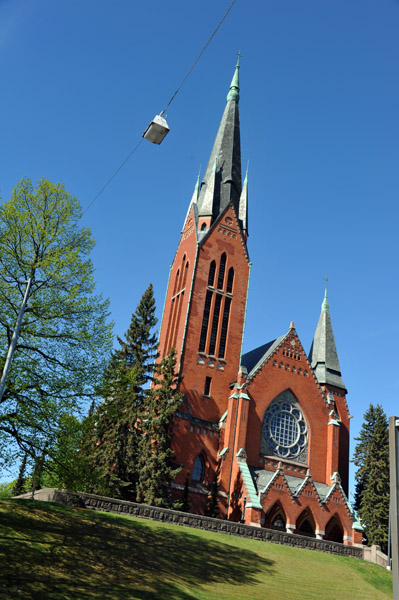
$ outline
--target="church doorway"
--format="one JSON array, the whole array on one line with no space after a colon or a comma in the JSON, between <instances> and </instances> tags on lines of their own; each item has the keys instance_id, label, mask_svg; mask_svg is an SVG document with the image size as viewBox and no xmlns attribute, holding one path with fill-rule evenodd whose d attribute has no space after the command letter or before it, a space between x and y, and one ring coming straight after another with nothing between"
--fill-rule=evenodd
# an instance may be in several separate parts
<instances>
[{"instance_id":1,"label":"church doorway","mask_svg":"<svg viewBox=\"0 0 399 600\"><path fill-rule=\"evenodd\" d=\"M273 529L286 532L286 516L284 511L280 503L276 503L269 511L265 518L264 527L266 528Z\"/></svg>"},{"instance_id":2,"label":"church doorway","mask_svg":"<svg viewBox=\"0 0 399 600\"><path fill-rule=\"evenodd\" d=\"M296 525L296 533L305 536L315 538L315 523L312 514L310 510L306 510L298 517Z\"/></svg>"},{"instance_id":3,"label":"church doorway","mask_svg":"<svg viewBox=\"0 0 399 600\"><path fill-rule=\"evenodd\" d=\"M325 531L324 539L336 542L343 543L343 529L340 521L338 517L334 516L328 521Z\"/></svg>"}]
</instances>

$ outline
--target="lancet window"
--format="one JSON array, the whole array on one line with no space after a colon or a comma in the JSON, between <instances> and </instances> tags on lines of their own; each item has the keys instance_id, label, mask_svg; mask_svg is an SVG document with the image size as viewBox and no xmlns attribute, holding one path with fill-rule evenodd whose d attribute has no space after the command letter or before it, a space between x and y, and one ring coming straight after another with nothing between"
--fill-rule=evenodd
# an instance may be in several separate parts
<instances>
[{"instance_id":1,"label":"lancet window","mask_svg":"<svg viewBox=\"0 0 399 600\"><path fill-rule=\"evenodd\" d=\"M199 351L220 358L225 358L231 304L233 296L234 272L234 267L229 267L226 278L227 255L223 253L220 258L218 268L215 259L210 263L207 288L204 307L202 324L200 336Z\"/></svg>"},{"instance_id":2,"label":"lancet window","mask_svg":"<svg viewBox=\"0 0 399 600\"><path fill-rule=\"evenodd\" d=\"M189 266L189 262L186 260L186 256L184 253L180 266L176 272L171 303L171 308L166 338L165 349L167 353L172 347L176 348L177 338L185 290Z\"/></svg>"}]
</instances>

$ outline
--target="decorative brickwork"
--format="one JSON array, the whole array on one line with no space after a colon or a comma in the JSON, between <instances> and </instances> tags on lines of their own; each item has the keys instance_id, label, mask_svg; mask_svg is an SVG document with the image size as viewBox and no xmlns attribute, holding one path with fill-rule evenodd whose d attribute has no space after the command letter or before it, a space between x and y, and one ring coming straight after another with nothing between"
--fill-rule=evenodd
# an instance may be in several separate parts
<instances>
[{"instance_id":1,"label":"decorative brickwork","mask_svg":"<svg viewBox=\"0 0 399 600\"><path fill-rule=\"evenodd\" d=\"M230 520L285 529L287 534L303 532L312 544L324 537L350 545L362 543L362 534L348 501L349 431L350 417L334 338L326 292L308 358L292 321L286 334L241 356L250 266L247 244L248 228L248 173L241 185L241 159L238 102L238 64L203 181L195 189L170 274L160 335L159 351L162 358L172 345L176 347L180 374L183 378L180 389L184 399L175 419L173 445L177 461L183 467L172 488L173 495L178 498L188 470L194 480L189 488L192 511L205 514L207 497L216 474L218 478L220 513ZM195 480L194 466L201 457L201 483Z\"/></svg>"}]
</instances>

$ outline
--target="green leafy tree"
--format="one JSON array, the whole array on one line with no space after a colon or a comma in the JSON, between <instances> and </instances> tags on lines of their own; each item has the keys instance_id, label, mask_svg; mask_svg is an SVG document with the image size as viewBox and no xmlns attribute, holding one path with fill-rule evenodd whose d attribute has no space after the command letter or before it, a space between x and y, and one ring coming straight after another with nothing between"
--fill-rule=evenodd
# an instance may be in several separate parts
<instances>
[{"instance_id":1,"label":"green leafy tree","mask_svg":"<svg viewBox=\"0 0 399 600\"><path fill-rule=\"evenodd\" d=\"M2 371L8 347L28 278L32 280L28 303L0 408L0 435L6 437L11 453L17 454L16 449L37 457L46 443L51 454L52 441L56 438L60 419L64 414L77 414L95 394L95 387L100 379L111 348L112 326L108 321L108 302L95 294L94 271L89 255L94 245L89 229L78 226L81 210L78 200L66 191L63 185L42 179L35 188L29 179L25 178L15 188L10 199L0 206L0 370Z\"/></svg>"},{"instance_id":2,"label":"green leafy tree","mask_svg":"<svg viewBox=\"0 0 399 600\"><path fill-rule=\"evenodd\" d=\"M155 302L151 283L144 293L131 319L130 326L123 340L118 338L120 348L114 351L112 358L105 372L102 391L103 400L95 415L95 442L92 446L92 458L96 469L102 473L101 479L96 484L93 491L130 500L135 500L139 473L138 460L144 402L156 355L157 341L154 329L157 322L155 315Z\"/></svg>"},{"instance_id":3,"label":"green leafy tree","mask_svg":"<svg viewBox=\"0 0 399 600\"><path fill-rule=\"evenodd\" d=\"M50 453L43 466L43 471L40 479L42 487L52 487L63 488L73 491L91 491L100 479L99 471L94 468L89 453L85 451L84 440L88 440L90 436L89 432L93 429L93 420L94 401L90 408L88 416L83 419L79 419L74 415L65 414L61 416L57 436Z\"/></svg>"},{"instance_id":4,"label":"green leafy tree","mask_svg":"<svg viewBox=\"0 0 399 600\"><path fill-rule=\"evenodd\" d=\"M387 553L390 490L389 473L389 435L388 420L380 404L373 406L371 403L364 416L364 420L355 449L353 461L358 469L355 476L356 482L355 501L354 505L362 524L369 545L379 544L383 552Z\"/></svg>"},{"instance_id":5,"label":"green leafy tree","mask_svg":"<svg viewBox=\"0 0 399 600\"><path fill-rule=\"evenodd\" d=\"M141 424L142 432L138 465L139 479L137 491L137 500L151 505L168 507L172 505L170 490L171 484L181 468L174 460L174 453L170 446L173 434L173 418L181 403L181 395L178 391L179 378L176 374L176 351L172 348L168 355L161 360L155 367L152 387L147 394L145 409Z\"/></svg>"}]
</instances>

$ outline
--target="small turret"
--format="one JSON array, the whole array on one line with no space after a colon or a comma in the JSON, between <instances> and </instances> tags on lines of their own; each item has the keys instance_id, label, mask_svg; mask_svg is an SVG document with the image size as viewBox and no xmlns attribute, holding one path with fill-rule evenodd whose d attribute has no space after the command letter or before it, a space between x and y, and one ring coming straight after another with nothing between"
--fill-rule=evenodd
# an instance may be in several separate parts
<instances>
[{"instance_id":1,"label":"small turret","mask_svg":"<svg viewBox=\"0 0 399 600\"><path fill-rule=\"evenodd\" d=\"M321 308L321 312L309 354L309 361L320 385L329 385L346 390L345 385L341 377L341 371L338 358L332 326L327 295L327 285Z\"/></svg>"}]
</instances>

